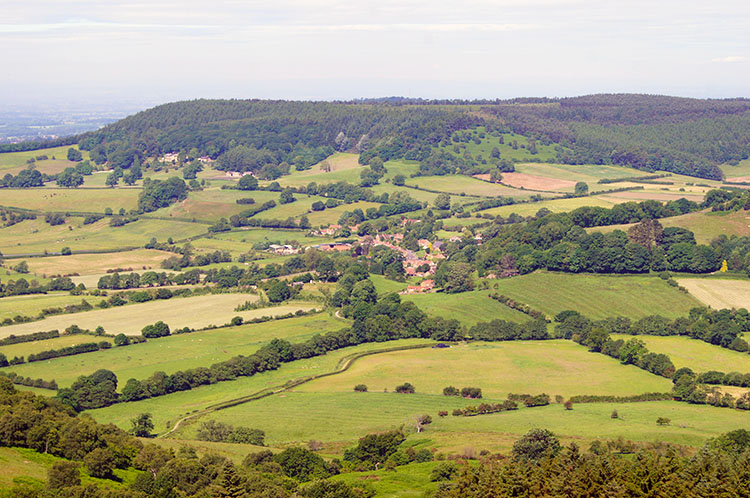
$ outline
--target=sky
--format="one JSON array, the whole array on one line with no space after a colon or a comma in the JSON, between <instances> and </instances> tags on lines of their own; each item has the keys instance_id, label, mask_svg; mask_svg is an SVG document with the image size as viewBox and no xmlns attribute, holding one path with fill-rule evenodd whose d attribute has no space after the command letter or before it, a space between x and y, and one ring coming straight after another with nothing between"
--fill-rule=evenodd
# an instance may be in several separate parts
<instances>
[{"instance_id":1,"label":"sky","mask_svg":"<svg viewBox=\"0 0 750 498\"><path fill-rule=\"evenodd\" d=\"M0 16L0 51L3 55L4 76L0 77L0 106L31 105L61 101L97 104L133 102L153 104L192 98L267 98L332 100L395 95L428 98L505 98L525 96L569 96L607 92L653 93L697 97L750 97L750 3L746 0L452 0L275 0L151 1L83 0L3 0Z\"/></svg>"}]
</instances>

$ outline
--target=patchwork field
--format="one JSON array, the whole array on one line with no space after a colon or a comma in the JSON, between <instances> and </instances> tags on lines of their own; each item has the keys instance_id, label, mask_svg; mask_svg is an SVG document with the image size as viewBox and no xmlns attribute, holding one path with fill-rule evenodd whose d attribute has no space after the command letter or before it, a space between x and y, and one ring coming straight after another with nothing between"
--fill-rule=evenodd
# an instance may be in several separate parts
<instances>
[{"instance_id":1,"label":"patchwork field","mask_svg":"<svg viewBox=\"0 0 750 498\"><path fill-rule=\"evenodd\" d=\"M64 247L70 247L74 253L78 251L93 251L106 252L122 248L142 247L152 238L156 238L160 241L165 241L170 237L177 241L205 233L207 229L206 225L185 222L142 219L120 227L109 227L109 220L104 219L90 225L83 225L83 219L79 217L67 218L66 224L54 226L45 223L44 219L27 220L9 227L0 229L0 252L7 255L42 254L45 250L53 253L58 252Z\"/></svg>"},{"instance_id":2,"label":"patchwork field","mask_svg":"<svg viewBox=\"0 0 750 498\"><path fill-rule=\"evenodd\" d=\"M592 319L601 319L612 316L627 316L633 319L655 314L673 318L687 315L690 309L702 305L697 299L670 286L666 282L655 276L626 276L583 274L569 274L538 271L531 274L504 279L492 280L490 285L494 292L508 296L552 316L569 309L578 311Z\"/></svg>"},{"instance_id":3,"label":"patchwork field","mask_svg":"<svg viewBox=\"0 0 750 498\"><path fill-rule=\"evenodd\" d=\"M234 315L247 319L258 316L280 314L291 311L279 312L280 307L239 312L235 312L234 308L248 300L253 301L258 297L250 294L216 294L202 296L153 301L113 308L83 312L70 315L58 315L49 317L42 321L11 325L0 328L0 337L6 337L11 334L19 335L31 333L41 330L64 329L75 323L82 328L93 330L101 324L108 333L117 334L138 335L144 326L160 320L165 322L173 329L186 327L197 328L228 323ZM314 307L307 304L301 304L294 309L307 309Z\"/></svg>"},{"instance_id":4,"label":"patchwork field","mask_svg":"<svg viewBox=\"0 0 750 498\"><path fill-rule=\"evenodd\" d=\"M678 283L688 289L690 293L703 303L716 309L727 308L746 308L750 309L750 281L746 280L715 279L707 278L679 278Z\"/></svg>"},{"instance_id":5,"label":"patchwork field","mask_svg":"<svg viewBox=\"0 0 750 498\"><path fill-rule=\"evenodd\" d=\"M697 372L703 372L711 370L715 370L727 372L736 371L743 373L750 372L750 354L733 351L698 340L687 337L673 336L664 337L658 336L647 336L613 335L613 339L620 338L626 340L635 337L644 342L650 351L658 353L663 353L669 356L676 368L688 367Z\"/></svg>"},{"instance_id":6,"label":"patchwork field","mask_svg":"<svg viewBox=\"0 0 750 498\"><path fill-rule=\"evenodd\" d=\"M186 199L165 208L160 209L151 214L155 216L165 216L189 220L194 219L215 222L222 218L228 219L233 215L238 214L253 206L251 205L236 204L237 199L246 198L253 198L258 205L270 200L279 201L279 192L206 189L206 190L190 192Z\"/></svg>"},{"instance_id":7,"label":"patchwork field","mask_svg":"<svg viewBox=\"0 0 750 498\"><path fill-rule=\"evenodd\" d=\"M481 321L489 321L493 319L499 319L516 322L524 322L529 319L527 315L512 309L488 297L488 291L473 291L457 294L432 293L424 294L403 295L401 300L413 302L421 309L429 315L442 317L448 319L457 319L463 324L470 326Z\"/></svg>"},{"instance_id":8,"label":"patchwork field","mask_svg":"<svg viewBox=\"0 0 750 498\"><path fill-rule=\"evenodd\" d=\"M275 338L283 338L293 342L301 342L317 334L340 328L345 324L325 314L317 314L310 316L231 327L185 334L174 335L124 347L117 347L101 351L8 367L3 370L34 378L54 378L62 388L68 386L79 376L90 374L104 366L118 376L120 390L129 378L145 379L156 371L173 372L202 366L207 367L235 356L252 354L264 344ZM67 337L45 341L0 347L0 351L9 356L32 353L61 347L70 343L93 342L101 339L89 336L78 336L83 340L76 342ZM277 312L287 313L294 310L288 305ZM263 310L267 314L272 314L271 310Z\"/></svg>"}]
</instances>

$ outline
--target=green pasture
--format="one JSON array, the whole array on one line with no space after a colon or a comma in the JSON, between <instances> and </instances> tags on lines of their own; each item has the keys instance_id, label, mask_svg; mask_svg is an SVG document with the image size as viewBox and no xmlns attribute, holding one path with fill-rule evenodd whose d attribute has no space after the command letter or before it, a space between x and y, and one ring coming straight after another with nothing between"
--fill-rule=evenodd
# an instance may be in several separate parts
<instances>
[{"instance_id":1,"label":"green pasture","mask_svg":"<svg viewBox=\"0 0 750 498\"><path fill-rule=\"evenodd\" d=\"M406 282L400 282L389 279L381 275L371 274L370 279L373 283L379 295L387 294L388 293L399 292L407 287L408 283ZM402 298L406 296L402 296Z\"/></svg>"},{"instance_id":2,"label":"green pasture","mask_svg":"<svg viewBox=\"0 0 750 498\"><path fill-rule=\"evenodd\" d=\"M69 148L79 149L77 145L69 145L29 151L0 153L0 172L3 175L9 173L14 175L29 166L28 159L46 155L50 159L37 161L32 163L36 169L43 173L53 174L62 171L65 167L74 166L76 163L67 160L67 152ZM84 159L89 159L89 153L86 151L81 151Z\"/></svg>"},{"instance_id":3,"label":"green pasture","mask_svg":"<svg viewBox=\"0 0 750 498\"><path fill-rule=\"evenodd\" d=\"M671 318L686 316L691 308L701 306L700 302L693 297L670 286L663 280L655 276L643 275L616 275L572 274L538 271L531 274L504 279L490 280L490 287L493 291L510 297L552 316L564 310L576 310L592 319L601 319L613 316L625 316L635 319L650 315L658 314Z\"/></svg>"},{"instance_id":4,"label":"green pasture","mask_svg":"<svg viewBox=\"0 0 750 498\"><path fill-rule=\"evenodd\" d=\"M160 209L153 213L154 216L171 217L182 219L194 219L215 222L222 218L229 219L232 215L239 214L255 205L236 204L237 200L243 198L254 198L256 206L270 200L279 201L279 192L226 190L212 188L199 191L191 191L186 199L165 208Z\"/></svg>"},{"instance_id":5,"label":"green pasture","mask_svg":"<svg viewBox=\"0 0 750 498\"><path fill-rule=\"evenodd\" d=\"M17 315L35 317L44 309L51 308L64 307L67 305L80 304L83 299L88 299L91 304L93 299L88 296L73 296L66 292L55 292L47 294L37 294L18 296L13 296L0 298L0 321L6 318L13 318ZM95 302L101 298L94 298Z\"/></svg>"},{"instance_id":6,"label":"green pasture","mask_svg":"<svg viewBox=\"0 0 750 498\"><path fill-rule=\"evenodd\" d=\"M307 214L309 220L312 226L321 226L326 227L331 224L337 224L339 219L344 212L348 211L350 212L360 208L364 212L369 208L379 208L382 204L366 201L359 201L351 204L343 204L334 208L328 208L322 211L314 212Z\"/></svg>"},{"instance_id":7,"label":"green pasture","mask_svg":"<svg viewBox=\"0 0 750 498\"><path fill-rule=\"evenodd\" d=\"M93 330L102 325L108 333L114 334L123 333L130 335L139 335L143 327L160 320L165 322L173 329L186 327L200 328L212 325L219 326L229 322L233 316L240 316L246 319L265 314L278 314L279 306L263 310L235 312L234 308L248 300L253 301L258 297L251 294L211 294L202 296L160 300L105 309L100 309L68 315L55 315L40 321L0 327L0 337L5 337L11 334L20 335L39 331L56 329L63 330L73 324L85 329ZM305 309L309 306L300 304L296 309Z\"/></svg>"},{"instance_id":8,"label":"green pasture","mask_svg":"<svg viewBox=\"0 0 750 498\"><path fill-rule=\"evenodd\" d=\"M0 267L0 283L4 283L10 280L15 280L22 278L30 282L34 280L41 284L48 283L49 279L37 276L38 275L19 273L9 269L17 264L25 260L21 259L15 260L6 260L4 267Z\"/></svg>"},{"instance_id":9,"label":"green pasture","mask_svg":"<svg viewBox=\"0 0 750 498\"><path fill-rule=\"evenodd\" d=\"M713 370L728 372L737 371L744 373L750 372L750 355L734 351L704 342L699 340L681 336L650 336L640 335L636 336L615 334L611 338L628 340L634 337L644 342L650 351L668 355L677 369L687 367L696 372L702 372Z\"/></svg>"},{"instance_id":10,"label":"green pasture","mask_svg":"<svg viewBox=\"0 0 750 498\"><path fill-rule=\"evenodd\" d=\"M581 207L588 206L610 208L617 204L626 201L622 200L611 199L598 196L584 197L558 199L551 199L537 202L521 203L492 208L480 211L481 214L490 214L494 216L500 215L506 217L513 213L523 216L535 216L540 209L544 208L554 212L567 212Z\"/></svg>"},{"instance_id":11,"label":"green pasture","mask_svg":"<svg viewBox=\"0 0 750 498\"><path fill-rule=\"evenodd\" d=\"M43 454L27 448L3 447L0 450L0 487L8 488L16 484L33 484L43 488L47 480L47 472L57 461L66 461L65 459L47 454ZM88 475L84 465L80 465L81 485L86 486L93 484L107 488L125 489L135 481L136 477L140 472L131 468L126 470L120 469L114 469L115 480L94 478Z\"/></svg>"},{"instance_id":12,"label":"green pasture","mask_svg":"<svg viewBox=\"0 0 750 498\"><path fill-rule=\"evenodd\" d=\"M733 235L742 236L750 236L750 218L745 211L725 212L700 211L683 215L659 219L658 221L665 227L681 227L690 230L695 234L696 242L702 244L709 244L715 238L723 234L729 237ZM617 229L626 231L634 224L625 224L602 227L597 227L586 229L590 231L608 232Z\"/></svg>"},{"instance_id":13,"label":"green pasture","mask_svg":"<svg viewBox=\"0 0 750 498\"><path fill-rule=\"evenodd\" d=\"M276 180L283 186L305 186L312 182L320 184L334 183L341 181L355 184L359 184L360 180L360 171L362 167L358 162L359 155L350 153L335 153L308 170L300 171L292 171L290 175L286 175ZM331 171L326 172L321 169L321 165L325 162L331 166Z\"/></svg>"},{"instance_id":14,"label":"green pasture","mask_svg":"<svg viewBox=\"0 0 750 498\"><path fill-rule=\"evenodd\" d=\"M489 321L495 319L499 319L516 322L523 322L528 320L527 315L512 309L487 296L490 292L479 290L455 294L435 293L403 295L401 300L413 302L421 309L429 315L442 317L446 319L456 319L465 325L470 326L482 321Z\"/></svg>"},{"instance_id":15,"label":"green pasture","mask_svg":"<svg viewBox=\"0 0 750 498\"><path fill-rule=\"evenodd\" d=\"M365 483L375 491L375 497L422 497L437 490L440 483L431 481L431 472L440 463L434 460L433 462L413 463L404 466L400 466L393 470L383 470L346 473L331 477L330 481L340 481L357 486Z\"/></svg>"},{"instance_id":16,"label":"green pasture","mask_svg":"<svg viewBox=\"0 0 750 498\"><path fill-rule=\"evenodd\" d=\"M646 392L663 392L671 390L671 381L651 374L634 366L626 366L604 355L589 352L586 348L566 340L514 341L493 343L477 342L452 346L444 349L428 348L379 354L359 359L345 373L320 379L298 387L296 391L310 393L348 393L357 384L366 384L371 392L393 392L396 386L408 381L414 385L419 394L440 395L444 387L452 385L459 388L469 386L481 388L484 396L493 399L505 399L509 393L525 393L536 394L545 392L552 396L559 394L567 397L580 394L615 395L628 395Z\"/></svg>"},{"instance_id":17,"label":"green pasture","mask_svg":"<svg viewBox=\"0 0 750 498\"><path fill-rule=\"evenodd\" d=\"M162 433L171 428L178 419L213 405L256 393L264 389L284 384L292 380L335 371L341 360L353 354L393 347L433 343L424 339L408 339L384 343L368 343L331 352L325 355L283 364L277 370L265 372L249 377L241 377L235 380L223 382L191 390L140 401L113 405L109 407L85 412L101 423L112 423L124 429L130 428L130 420L134 414L145 412L153 414L156 433ZM347 323L340 321L340 327L345 327ZM279 419L277 412L272 418ZM254 422L248 422L251 426L255 426ZM331 328L336 328L334 323Z\"/></svg>"},{"instance_id":18,"label":"green pasture","mask_svg":"<svg viewBox=\"0 0 750 498\"><path fill-rule=\"evenodd\" d=\"M0 252L6 255L41 254L45 251L58 252L65 247L70 247L74 254L78 251L100 251L105 252L123 248L141 247L153 238L163 242L170 237L177 241L207 232L206 225L184 222L149 219L143 219L118 227L110 227L108 218L89 225L83 225L83 219L79 217L69 217L63 225L51 226L45 222L43 217L39 217L35 220L27 220L9 227L0 228Z\"/></svg>"},{"instance_id":19,"label":"green pasture","mask_svg":"<svg viewBox=\"0 0 750 498\"><path fill-rule=\"evenodd\" d=\"M609 165L576 165L541 163L520 163L515 165L515 171L526 174L573 181L581 181L589 183L591 190L600 190L612 188L618 188L619 183L611 184L600 184L594 186L599 179L611 179L644 176L651 173L631 168Z\"/></svg>"},{"instance_id":20,"label":"green pasture","mask_svg":"<svg viewBox=\"0 0 750 498\"><path fill-rule=\"evenodd\" d=\"M127 211L137 208L137 201L140 189L130 188L108 189L74 189L53 187L55 188L23 189L3 189L0 199L0 205L46 212L52 211L57 212L82 212L103 213L107 207L112 208L116 214L123 207Z\"/></svg>"},{"instance_id":21,"label":"green pasture","mask_svg":"<svg viewBox=\"0 0 750 498\"><path fill-rule=\"evenodd\" d=\"M129 378L146 379L158 370L168 373L199 367L207 367L235 356L252 354L264 344L275 338L283 338L292 342L301 342L315 335L344 327L344 323L325 314L317 314L303 317L203 331L187 334L174 335L124 347L116 347L106 350L7 367L3 370L14 372L25 377L55 379L61 387L68 387L78 376L90 374L100 368L107 368L118 376L119 388L123 387ZM71 339L63 337L59 339L1 347L0 351L7 355L37 352L64 346ZM290 305L263 310L265 314L284 314L301 308L299 306ZM94 342L102 339L90 336L80 336L82 342Z\"/></svg>"},{"instance_id":22,"label":"green pasture","mask_svg":"<svg viewBox=\"0 0 750 498\"><path fill-rule=\"evenodd\" d=\"M741 161L736 165L724 164L719 166L726 178L732 178L750 176L750 159L746 159Z\"/></svg>"}]
</instances>

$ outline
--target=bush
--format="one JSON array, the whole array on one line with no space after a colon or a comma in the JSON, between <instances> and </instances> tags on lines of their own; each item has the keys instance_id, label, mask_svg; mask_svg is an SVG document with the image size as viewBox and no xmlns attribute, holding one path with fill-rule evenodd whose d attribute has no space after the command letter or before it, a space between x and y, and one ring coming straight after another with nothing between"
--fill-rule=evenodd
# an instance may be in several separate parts
<instances>
[{"instance_id":1,"label":"bush","mask_svg":"<svg viewBox=\"0 0 750 498\"><path fill-rule=\"evenodd\" d=\"M142 335L147 338L156 338L168 336L170 335L170 330L168 325L161 321L159 321L154 324L148 325L142 329Z\"/></svg>"},{"instance_id":2,"label":"bush","mask_svg":"<svg viewBox=\"0 0 750 498\"><path fill-rule=\"evenodd\" d=\"M398 393L404 394L404 393L408 394L415 393L415 389L413 385L407 382L403 384L396 387L395 390Z\"/></svg>"},{"instance_id":3,"label":"bush","mask_svg":"<svg viewBox=\"0 0 750 498\"><path fill-rule=\"evenodd\" d=\"M671 423L671 419L664 417L658 417L656 421L657 425L661 426L665 426L670 424Z\"/></svg>"},{"instance_id":4,"label":"bush","mask_svg":"<svg viewBox=\"0 0 750 498\"><path fill-rule=\"evenodd\" d=\"M364 384L359 384L355 386L354 387L354 391L357 392L367 392L368 389L366 385Z\"/></svg>"},{"instance_id":5,"label":"bush","mask_svg":"<svg viewBox=\"0 0 750 498\"><path fill-rule=\"evenodd\" d=\"M461 396L465 398L469 398L476 399L482 398L482 393L480 388L468 387L464 387L461 391Z\"/></svg>"},{"instance_id":6,"label":"bush","mask_svg":"<svg viewBox=\"0 0 750 498\"><path fill-rule=\"evenodd\" d=\"M459 391L456 387L452 386L448 386L443 389L443 395L448 396L459 396L460 392Z\"/></svg>"}]
</instances>

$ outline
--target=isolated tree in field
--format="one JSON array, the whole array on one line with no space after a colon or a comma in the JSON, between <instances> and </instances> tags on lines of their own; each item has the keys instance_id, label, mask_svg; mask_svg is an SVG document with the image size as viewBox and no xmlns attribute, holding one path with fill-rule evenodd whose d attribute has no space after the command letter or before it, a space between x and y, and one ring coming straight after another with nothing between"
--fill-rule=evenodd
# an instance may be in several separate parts
<instances>
[{"instance_id":1,"label":"isolated tree in field","mask_svg":"<svg viewBox=\"0 0 750 498\"><path fill-rule=\"evenodd\" d=\"M459 390L456 387L452 386L448 386L443 389L443 395L448 396L459 396L460 394Z\"/></svg>"},{"instance_id":2,"label":"isolated tree in field","mask_svg":"<svg viewBox=\"0 0 750 498\"><path fill-rule=\"evenodd\" d=\"M366 385L364 384L359 384L354 386L354 391L357 392L367 392L368 389Z\"/></svg>"},{"instance_id":3,"label":"isolated tree in field","mask_svg":"<svg viewBox=\"0 0 750 498\"><path fill-rule=\"evenodd\" d=\"M589 190L588 184L585 182L577 182L574 187L574 193L577 195L587 195Z\"/></svg>"},{"instance_id":4,"label":"isolated tree in field","mask_svg":"<svg viewBox=\"0 0 750 498\"><path fill-rule=\"evenodd\" d=\"M490 173L490 181L494 183L497 183L502 182L503 178L502 173L497 169L493 169Z\"/></svg>"},{"instance_id":5,"label":"isolated tree in field","mask_svg":"<svg viewBox=\"0 0 750 498\"><path fill-rule=\"evenodd\" d=\"M326 172L330 172L332 168L331 167L330 163L327 161L323 161L320 165L320 167L321 171Z\"/></svg>"},{"instance_id":6,"label":"isolated tree in field","mask_svg":"<svg viewBox=\"0 0 750 498\"><path fill-rule=\"evenodd\" d=\"M446 210L450 209L450 202L451 200L449 195L445 193L440 193L435 199L433 203L434 207L441 210Z\"/></svg>"},{"instance_id":7,"label":"isolated tree in field","mask_svg":"<svg viewBox=\"0 0 750 498\"><path fill-rule=\"evenodd\" d=\"M393 177L392 183L395 185L399 186L403 186L405 183L406 178L403 174L398 174Z\"/></svg>"},{"instance_id":8,"label":"isolated tree in field","mask_svg":"<svg viewBox=\"0 0 750 498\"><path fill-rule=\"evenodd\" d=\"M154 428L154 425L152 419L152 415L149 413L141 413L141 414L132 419L131 420L131 428L130 433L137 437L149 437Z\"/></svg>"},{"instance_id":9,"label":"isolated tree in field","mask_svg":"<svg viewBox=\"0 0 750 498\"><path fill-rule=\"evenodd\" d=\"M170 335L170 329L168 325L162 321L159 321L153 324L145 326L142 330L142 335L147 338L155 338L164 337Z\"/></svg>"},{"instance_id":10,"label":"isolated tree in field","mask_svg":"<svg viewBox=\"0 0 750 498\"><path fill-rule=\"evenodd\" d=\"M280 204L286 204L294 202L295 200L293 193L290 189L285 189L281 192L280 197L280 201L279 199Z\"/></svg>"},{"instance_id":11,"label":"isolated tree in field","mask_svg":"<svg viewBox=\"0 0 750 498\"><path fill-rule=\"evenodd\" d=\"M240 190L248 191L252 190L256 190L258 187L258 180L252 175L243 175L238 182L237 187Z\"/></svg>"},{"instance_id":12,"label":"isolated tree in field","mask_svg":"<svg viewBox=\"0 0 750 498\"><path fill-rule=\"evenodd\" d=\"M571 400L567 400L564 404L564 408L567 410L572 410L573 408L573 403Z\"/></svg>"},{"instance_id":13,"label":"isolated tree in field","mask_svg":"<svg viewBox=\"0 0 750 498\"><path fill-rule=\"evenodd\" d=\"M665 426L670 424L671 423L671 419L664 417L658 417L656 421L657 425L661 426Z\"/></svg>"}]
</instances>

